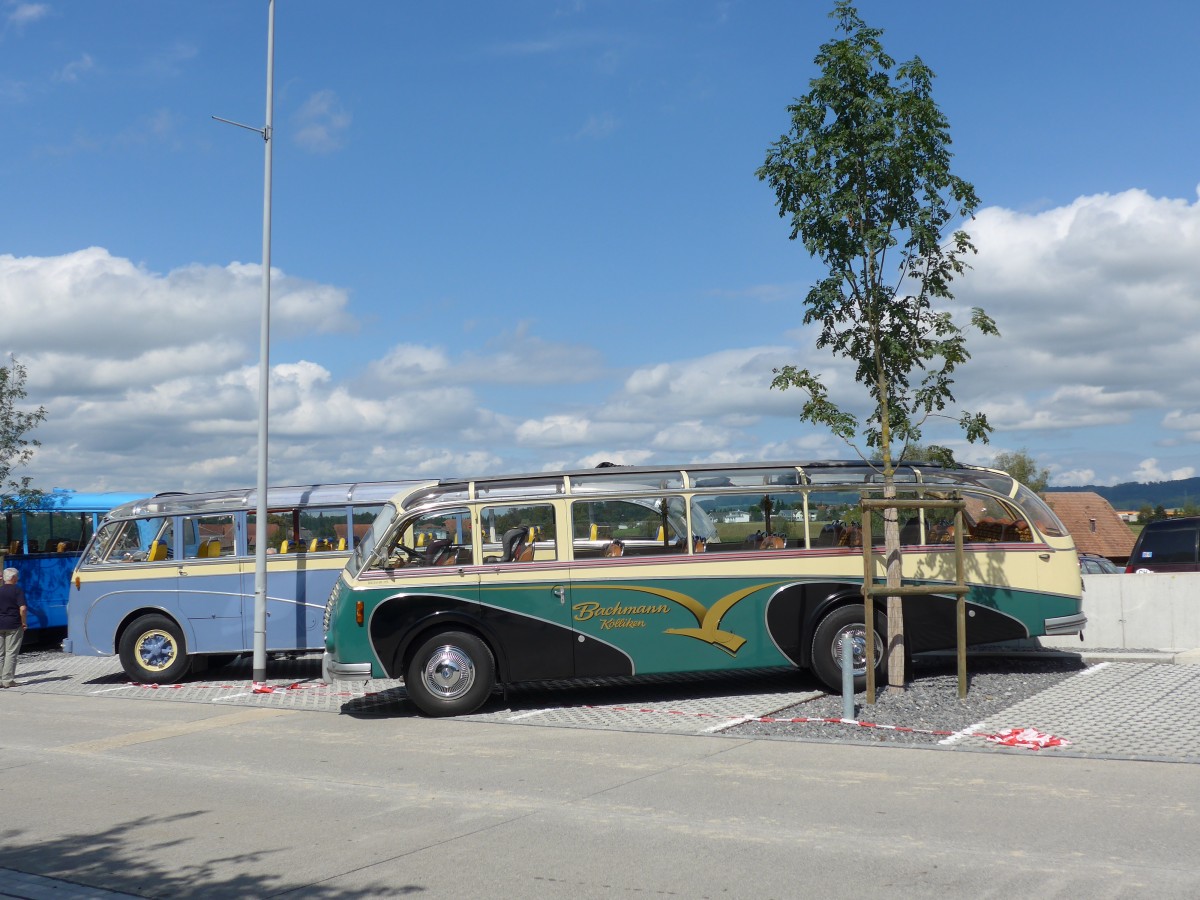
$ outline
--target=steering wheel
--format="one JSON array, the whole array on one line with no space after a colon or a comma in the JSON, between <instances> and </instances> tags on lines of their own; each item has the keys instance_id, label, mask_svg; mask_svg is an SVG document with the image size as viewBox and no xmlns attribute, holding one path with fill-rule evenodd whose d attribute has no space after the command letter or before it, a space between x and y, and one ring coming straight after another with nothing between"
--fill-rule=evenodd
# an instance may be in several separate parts
<instances>
[{"instance_id":1,"label":"steering wheel","mask_svg":"<svg viewBox=\"0 0 1200 900\"><path fill-rule=\"evenodd\" d=\"M387 568L406 567L423 564L423 558L417 551L399 542L391 548L387 561Z\"/></svg>"}]
</instances>

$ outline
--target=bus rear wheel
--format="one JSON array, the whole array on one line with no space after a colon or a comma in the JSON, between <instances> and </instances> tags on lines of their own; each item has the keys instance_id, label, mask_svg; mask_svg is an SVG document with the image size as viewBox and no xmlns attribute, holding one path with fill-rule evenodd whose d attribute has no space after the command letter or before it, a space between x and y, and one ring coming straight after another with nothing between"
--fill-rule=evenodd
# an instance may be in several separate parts
<instances>
[{"instance_id":1,"label":"bus rear wheel","mask_svg":"<svg viewBox=\"0 0 1200 900\"><path fill-rule=\"evenodd\" d=\"M822 619L814 634L812 650L812 670L817 677L831 692L840 693L842 689L842 674L841 665L843 648L848 647L851 653L854 677L854 691L865 691L867 662L865 616L864 608L860 603L835 609ZM875 614L874 656L877 685L886 674L885 663L886 617L877 610Z\"/></svg>"},{"instance_id":2,"label":"bus rear wheel","mask_svg":"<svg viewBox=\"0 0 1200 900\"><path fill-rule=\"evenodd\" d=\"M190 667L182 631L174 621L162 615L145 615L135 620L124 632L120 642L119 653L123 668L130 679L138 683L168 684L177 682L186 674Z\"/></svg>"},{"instance_id":3,"label":"bus rear wheel","mask_svg":"<svg viewBox=\"0 0 1200 900\"><path fill-rule=\"evenodd\" d=\"M486 643L476 636L466 632L446 631L432 635L421 644L411 658L405 672L405 688L409 698L423 714L434 718L473 713L486 701L495 685L495 664L493 655Z\"/></svg>"}]
</instances>

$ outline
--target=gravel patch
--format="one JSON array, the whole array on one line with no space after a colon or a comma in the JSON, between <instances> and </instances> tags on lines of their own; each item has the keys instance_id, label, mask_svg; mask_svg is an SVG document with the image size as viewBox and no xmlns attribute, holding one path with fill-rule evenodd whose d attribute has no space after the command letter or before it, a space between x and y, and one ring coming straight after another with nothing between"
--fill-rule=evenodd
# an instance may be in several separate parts
<instances>
[{"instance_id":1,"label":"gravel patch","mask_svg":"<svg viewBox=\"0 0 1200 900\"><path fill-rule=\"evenodd\" d=\"M935 746L947 738L946 732L960 732L1085 670L1088 665L1076 657L1031 656L1027 657L981 657L968 659L968 696L961 701L958 697L957 663L953 656L918 657L914 660L912 681L904 690L896 691L880 686L874 706L865 704L865 693L856 694L856 721L912 729L908 731L841 723L780 721L796 718L841 719L844 711L841 695L828 695L781 710L770 717L776 721L749 721L722 731L726 735L791 740Z\"/></svg>"}]
</instances>

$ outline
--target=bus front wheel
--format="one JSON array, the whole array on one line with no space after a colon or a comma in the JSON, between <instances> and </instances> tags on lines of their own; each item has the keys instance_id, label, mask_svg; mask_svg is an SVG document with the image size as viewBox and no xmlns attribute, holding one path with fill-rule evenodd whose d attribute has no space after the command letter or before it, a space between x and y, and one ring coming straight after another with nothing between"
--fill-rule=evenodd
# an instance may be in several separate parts
<instances>
[{"instance_id":1,"label":"bus front wheel","mask_svg":"<svg viewBox=\"0 0 1200 900\"><path fill-rule=\"evenodd\" d=\"M833 692L840 693L842 689L842 649L847 646L852 654L855 692L865 691L867 662L864 606L857 604L837 608L823 618L815 631L812 650L812 669L819 680ZM874 655L877 684L886 675L885 664L886 617L876 610L874 626Z\"/></svg>"},{"instance_id":2,"label":"bus front wheel","mask_svg":"<svg viewBox=\"0 0 1200 900\"><path fill-rule=\"evenodd\" d=\"M467 632L448 631L435 634L424 641L411 658L405 672L405 688L409 698L423 714L433 717L441 717L468 714L478 709L488 698L495 684L495 664L493 655L486 643L476 636Z\"/></svg>"},{"instance_id":3,"label":"bus front wheel","mask_svg":"<svg viewBox=\"0 0 1200 900\"><path fill-rule=\"evenodd\" d=\"M124 671L134 682L164 684L175 683L185 675L190 666L181 629L173 620L161 615L146 615L137 619L125 630L120 642L119 653Z\"/></svg>"}]
</instances>

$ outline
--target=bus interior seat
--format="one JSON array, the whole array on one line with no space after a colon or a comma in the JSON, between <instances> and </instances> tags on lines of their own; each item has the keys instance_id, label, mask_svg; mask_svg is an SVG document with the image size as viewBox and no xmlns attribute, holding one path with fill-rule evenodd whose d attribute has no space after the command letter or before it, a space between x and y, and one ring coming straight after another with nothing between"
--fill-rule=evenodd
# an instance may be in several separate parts
<instances>
[{"instance_id":1,"label":"bus interior seat","mask_svg":"<svg viewBox=\"0 0 1200 900\"><path fill-rule=\"evenodd\" d=\"M293 552L294 548L293 542L287 540L283 540L278 551L282 554L287 554Z\"/></svg>"},{"instance_id":2,"label":"bus interior seat","mask_svg":"<svg viewBox=\"0 0 1200 900\"><path fill-rule=\"evenodd\" d=\"M343 537L338 539L337 550L342 551L347 550L347 539Z\"/></svg>"},{"instance_id":3,"label":"bus interior seat","mask_svg":"<svg viewBox=\"0 0 1200 900\"><path fill-rule=\"evenodd\" d=\"M837 546L840 536L840 528L830 523L826 523L822 528L817 538L813 543L813 546L820 547L828 547Z\"/></svg>"},{"instance_id":4,"label":"bus interior seat","mask_svg":"<svg viewBox=\"0 0 1200 900\"><path fill-rule=\"evenodd\" d=\"M205 558L218 558L221 554L221 548L219 538L214 537L209 539L202 544L198 555Z\"/></svg>"},{"instance_id":5,"label":"bus interior seat","mask_svg":"<svg viewBox=\"0 0 1200 900\"><path fill-rule=\"evenodd\" d=\"M167 559L167 547L165 543L157 540L153 540L147 553L147 561L161 561Z\"/></svg>"},{"instance_id":6,"label":"bus interior seat","mask_svg":"<svg viewBox=\"0 0 1200 900\"><path fill-rule=\"evenodd\" d=\"M502 544L503 554L499 561L500 563L529 561L532 557L532 547L527 544L529 530L528 526L518 526L505 532L502 538Z\"/></svg>"},{"instance_id":7,"label":"bus interior seat","mask_svg":"<svg viewBox=\"0 0 1200 900\"><path fill-rule=\"evenodd\" d=\"M434 566L453 565L457 560L457 552L453 547L453 539L446 538L430 541L426 549L426 564Z\"/></svg>"}]
</instances>

